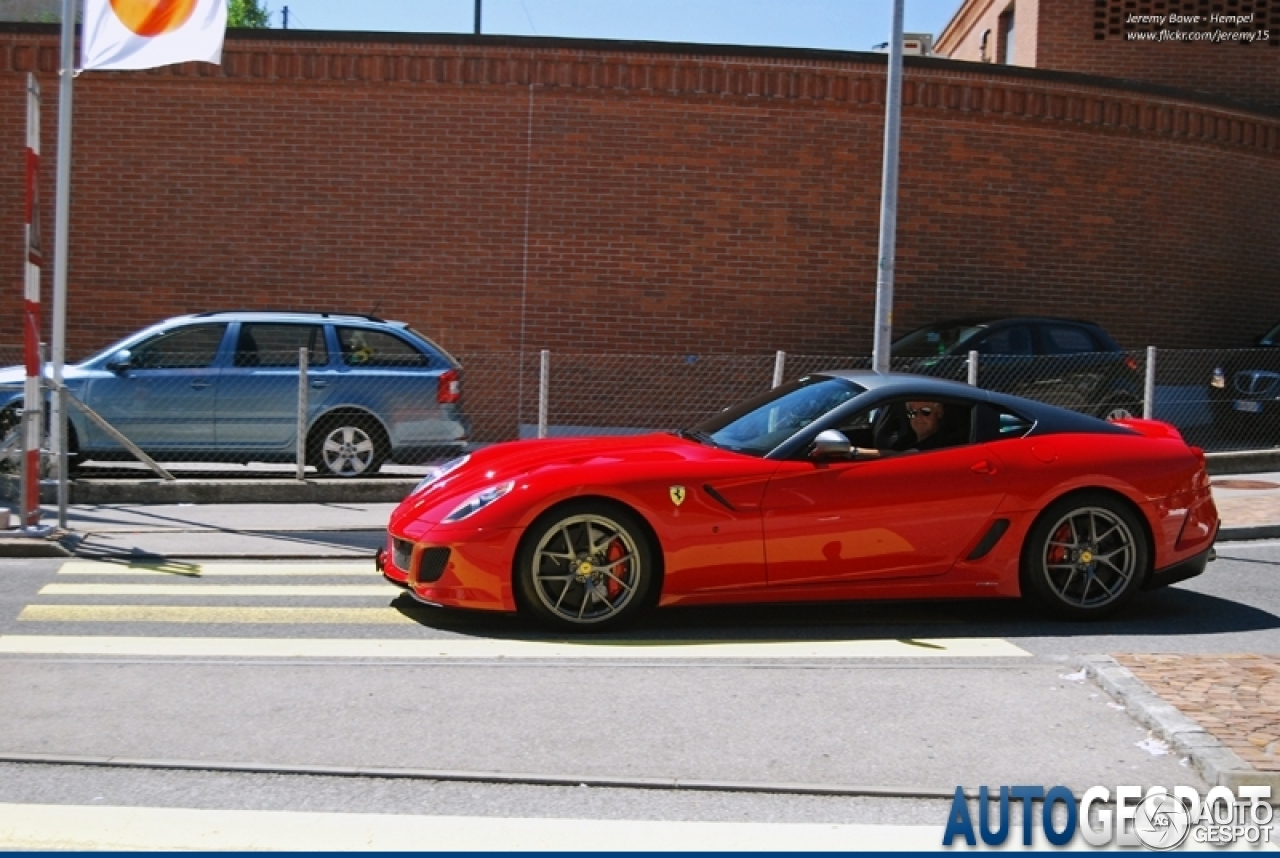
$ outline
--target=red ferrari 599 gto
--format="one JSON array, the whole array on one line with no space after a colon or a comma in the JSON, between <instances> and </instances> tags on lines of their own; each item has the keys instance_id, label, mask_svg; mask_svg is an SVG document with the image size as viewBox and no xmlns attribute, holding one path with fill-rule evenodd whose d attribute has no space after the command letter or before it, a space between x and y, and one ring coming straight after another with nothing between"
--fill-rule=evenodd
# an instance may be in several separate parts
<instances>
[{"instance_id":1,"label":"red ferrari 599 gto","mask_svg":"<svg viewBox=\"0 0 1280 858\"><path fill-rule=\"evenodd\" d=\"M1085 619L1110 615L1143 590L1174 583L1204 571L1219 524L1201 451L1188 446L1173 427L1158 421L1128 419L1113 423L1029 400L926 377L853 371L812 374L722 412L694 429L665 434L521 441L486 447L433 469L391 517L378 569L425 604L499 611L522 611L563 630L610 628L652 606L873 599L1027 597L1057 616Z\"/></svg>"}]
</instances>

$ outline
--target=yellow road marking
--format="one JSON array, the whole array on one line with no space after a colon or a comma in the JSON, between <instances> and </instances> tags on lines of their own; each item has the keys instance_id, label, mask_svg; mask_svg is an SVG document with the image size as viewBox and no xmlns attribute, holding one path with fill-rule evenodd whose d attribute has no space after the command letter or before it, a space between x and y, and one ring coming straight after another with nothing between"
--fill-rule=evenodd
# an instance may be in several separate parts
<instances>
[{"instance_id":1,"label":"yellow road marking","mask_svg":"<svg viewBox=\"0 0 1280 858\"><path fill-rule=\"evenodd\" d=\"M234 562L216 562L204 563L173 561L122 564L118 563L72 560L65 563L58 570L59 574L83 575L193 577L200 578L230 576L290 577L295 576L323 577L348 575L378 576L371 558L367 561L351 562L316 561L307 563L269 562L254 563Z\"/></svg>"},{"instance_id":2,"label":"yellow road marking","mask_svg":"<svg viewBox=\"0 0 1280 858\"><path fill-rule=\"evenodd\" d=\"M228 607L143 605L28 605L19 616L19 621L68 622L120 622L300 624L415 624L414 620L391 608Z\"/></svg>"},{"instance_id":3,"label":"yellow road marking","mask_svg":"<svg viewBox=\"0 0 1280 858\"><path fill-rule=\"evenodd\" d=\"M425 659L568 659L675 660L734 659L751 660L885 658L987 658L1030 657L1029 653L1005 640L980 638L917 640L870 640L799 642L753 642L664 643L660 641L590 642L579 643L462 638L428 639L336 639L220 638L0 635L0 654L37 654L125 656L386 658Z\"/></svg>"},{"instance_id":4,"label":"yellow road marking","mask_svg":"<svg viewBox=\"0 0 1280 858\"><path fill-rule=\"evenodd\" d=\"M942 842L943 825L880 825L811 823L689 822L541 818L516 818L130 807L20 804L0 804L0 848L23 850L187 850L214 851L287 850L291 852L374 851L616 851L621 847L641 851L833 851L936 850Z\"/></svg>"},{"instance_id":5,"label":"yellow road marking","mask_svg":"<svg viewBox=\"0 0 1280 858\"><path fill-rule=\"evenodd\" d=\"M363 585L227 585L179 584L99 584L55 583L47 584L39 592L40 596L165 596L174 595L208 597L233 596L388 596L402 591L388 582L379 584Z\"/></svg>"}]
</instances>

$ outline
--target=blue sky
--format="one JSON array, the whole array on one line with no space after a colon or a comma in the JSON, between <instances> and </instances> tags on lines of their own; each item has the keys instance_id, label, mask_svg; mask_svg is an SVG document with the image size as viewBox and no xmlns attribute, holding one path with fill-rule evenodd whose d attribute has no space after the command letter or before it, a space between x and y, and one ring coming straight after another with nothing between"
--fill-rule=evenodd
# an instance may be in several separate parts
<instances>
[{"instance_id":1,"label":"blue sky","mask_svg":"<svg viewBox=\"0 0 1280 858\"><path fill-rule=\"evenodd\" d=\"M891 24L892 0L482 0L482 31L487 34L520 35L775 46L864 51L887 40ZM472 0L266 0L273 27L281 27L284 7L288 7L289 29L462 33L473 32L475 4ZM904 31L939 34L962 0L905 0Z\"/></svg>"}]
</instances>

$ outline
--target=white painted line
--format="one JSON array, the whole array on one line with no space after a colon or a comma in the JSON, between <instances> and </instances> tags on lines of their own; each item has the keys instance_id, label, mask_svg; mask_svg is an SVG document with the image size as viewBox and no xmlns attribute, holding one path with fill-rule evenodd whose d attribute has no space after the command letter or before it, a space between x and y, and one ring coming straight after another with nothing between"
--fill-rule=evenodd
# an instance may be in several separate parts
<instances>
[{"instance_id":1,"label":"white painted line","mask_svg":"<svg viewBox=\"0 0 1280 858\"><path fill-rule=\"evenodd\" d=\"M456 638L440 639L317 639L141 637L0 635L0 654L215 657L437 659L597 659L634 660L771 659L942 658L1030 657L1030 653L1002 639L972 638L917 640L867 640L816 642L747 642L665 643L660 641L592 642L576 643Z\"/></svg>"},{"instance_id":2,"label":"white painted line","mask_svg":"<svg viewBox=\"0 0 1280 858\"><path fill-rule=\"evenodd\" d=\"M53 583L45 585L38 593L43 596L169 596L173 595L207 597L251 596L309 596L332 597L365 596L387 596L403 591L390 582L365 585L220 585L195 583L183 584L101 584Z\"/></svg>"},{"instance_id":3,"label":"white painted line","mask_svg":"<svg viewBox=\"0 0 1280 858\"><path fill-rule=\"evenodd\" d=\"M0 804L0 848L26 850L197 850L206 851L287 850L292 852L331 851L655 851L934 851L941 847L944 826L730 822L683 822L547 818L513 818L97 806Z\"/></svg>"},{"instance_id":4,"label":"white painted line","mask_svg":"<svg viewBox=\"0 0 1280 858\"><path fill-rule=\"evenodd\" d=\"M245 563L241 562L210 562L206 563L173 561L161 563L146 563L128 564L75 560L67 561L59 569L57 574L123 576L163 576L169 578L202 578L231 576L242 577L318 577L359 575L374 578L379 577L371 558L367 561L349 562L316 561L311 563L279 562Z\"/></svg>"},{"instance_id":5,"label":"white painted line","mask_svg":"<svg viewBox=\"0 0 1280 858\"><path fill-rule=\"evenodd\" d=\"M417 625L414 620L390 607L366 608L282 607L224 607L156 605L27 605L17 618L21 621L54 622L139 622L217 624L404 624Z\"/></svg>"}]
</instances>

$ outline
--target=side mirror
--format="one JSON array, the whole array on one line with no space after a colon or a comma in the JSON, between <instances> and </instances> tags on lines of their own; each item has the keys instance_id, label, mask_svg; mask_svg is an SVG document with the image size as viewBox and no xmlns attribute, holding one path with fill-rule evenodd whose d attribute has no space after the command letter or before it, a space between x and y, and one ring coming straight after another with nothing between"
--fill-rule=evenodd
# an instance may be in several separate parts
<instances>
[{"instance_id":1,"label":"side mirror","mask_svg":"<svg viewBox=\"0 0 1280 858\"><path fill-rule=\"evenodd\" d=\"M829 429L819 433L814 440L808 457L815 460L848 459L852 456L852 445L848 438L841 432Z\"/></svg>"},{"instance_id":2,"label":"side mirror","mask_svg":"<svg viewBox=\"0 0 1280 858\"><path fill-rule=\"evenodd\" d=\"M117 373L122 372L130 368L132 357L130 350L126 349L122 349L111 356L105 365L108 370Z\"/></svg>"}]
</instances>

